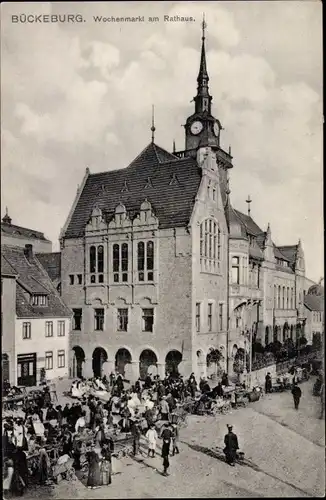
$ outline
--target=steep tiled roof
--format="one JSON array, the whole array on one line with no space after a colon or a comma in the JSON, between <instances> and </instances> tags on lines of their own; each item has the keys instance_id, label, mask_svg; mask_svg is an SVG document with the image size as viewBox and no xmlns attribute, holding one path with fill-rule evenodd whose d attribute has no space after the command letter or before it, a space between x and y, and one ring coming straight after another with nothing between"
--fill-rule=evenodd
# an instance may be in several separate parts
<instances>
[{"instance_id":1,"label":"steep tiled roof","mask_svg":"<svg viewBox=\"0 0 326 500\"><path fill-rule=\"evenodd\" d=\"M15 270L5 258L1 253L1 275L4 276L16 276L17 274L17 272Z\"/></svg>"},{"instance_id":2,"label":"steep tiled roof","mask_svg":"<svg viewBox=\"0 0 326 500\"><path fill-rule=\"evenodd\" d=\"M250 243L249 250L249 256L253 258L253 259L264 260L264 255L257 242L256 239L252 239Z\"/></svg>"},{"instance_id":3,"label":"steep tiled roof","mask_svg":"<svg viewBox=\"0 0 326 500\"><path fill-rule=\"evenodd\" d=\"M41 264L44 268L52 281L60 280L61 274L61 252L51 252L53 253L48 253L36 254L36 257Z\"/></svg>"},{"instance_id":4,"label":"steep tiled roof","mask_svg":"<svg viewBox=\"0 0 326 500\"><path fill-rule=\"evenodd\" d=\"M274 254L275 258L281 259L286 261L291 262L289 258L279 250L281 249L274 244L273 243L274 250Z\"/></svg>"},{"instance_id":5,"label":"steep tiled roof","mask_svg":"<svg viewBox=\"0 0 326 500\"><path fill-rule=\"evenodd\" d=\"M324 297L316 295L312 295L308 294L304 296L304 305L309 309L312 311L317 311L321 312L324 311Z\"/></svg>"},{"instance_id":6,"label":"steep tiled roof","mask_svg":"<svg viewBox=\"0 0 326 500\"><path fill-rule=\"evenodd\" d=\"M70 317L72 313L68 307L67 308L56 291L48 275L36 257L33 256L27 259L24 253L24 249L19 247L12 247L2 244L1 251L2 256L16 272L17 276L16 313L18 317ZM48 298L48 302L47 306L32 306L30 303L30 294L47 294Z\"/></svg>"},{"instance_id":7,"label":"steep tiled roof","mask_svg":"<svg viewBox=\"0 0 326 500\"><path fill-rule=\"evenodd\" d=\"M295 263L296 258L297 248L298 245L290 245L288 246L279 246L277 247L283 256L279 258L281 258L285 259L292 263Z\"/></svg>"},{"instance_id":8,"label":"steep tiled roof","mask_svg":"<svg viewBox=\"0 0 326 500\"><path fill-rule=\"evenodd\" d=\"M17 237L33 238L45 241L50 241L45 238L44 233L27 228L11 224L1 222L1 232L10 235Z\"/></svg>"},{"instance_id":9,"label":"steep tiled roof","mask_svg":"<svg viewBox=\"0 0 326 500\"><path fill-rule=\"evenodd\" d=\"M118 204L123 203L130 215L135 216L145 198L151 203L155 214L159 219L159 228L165 228L185 225L189 222L195 199L201 179L201 171L197 164L196 160L190 157L179 159L151 142L142 152L127 168L89 175L66 230L65 237L70 238L83 236L86 224L89 220L95 202L105 215L107 222L111 219ZM178 182L170 183L175 173Z\"/></svg>"},{"instance_id":10,"label":"steep tiled roof","mask_svg":"<svg viewBox=\"0 0 326 500\"><path fill-rule=\"evenodd\" d=\"M251 217L251 216L243 214L243 213L237 210L234 211L238 214L238 215L244 224L248 233L251 235L255 236L259 234L264 233L263 232L260 228Z\"/></svg>"},{"instance_id":11,"label":"steep tiled roof","mask_svg":"<svg viewBox=\"0 0 326 500\"><path fill-rule=\"evenodd\" d=\"M232 206L228 198L225 208L225 213L226 219L228 223L230 235L230 238L247 238L247 233L246 228L240 217L237 212Z\"/></svg>"}]
</instances>

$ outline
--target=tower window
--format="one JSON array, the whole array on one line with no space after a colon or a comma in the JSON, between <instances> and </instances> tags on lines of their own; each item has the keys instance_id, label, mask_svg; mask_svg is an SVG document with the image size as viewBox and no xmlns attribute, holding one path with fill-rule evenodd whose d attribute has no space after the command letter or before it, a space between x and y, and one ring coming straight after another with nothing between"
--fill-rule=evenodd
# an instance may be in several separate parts
<instances>
[{"instance_id":1,"label":"tower window","mask_svg":"<svg viewBox=\"0 0 326 500\"><path fill-rule=\"evenodd\" d=\"M240 258L235 256L236 257L232 257L232 283L235 284L240 284Z\"/></svg>"},{"instance_id":2,"label":"tower window","mask_svg":"<svg viewBox=\"0 0 326 500\"><path fill-rule=\"evenodd\" d=\"M200 225L200 250L201 264L202 272L208 272L215 273L219 271L221 258L221 232L218 223L212 219L207 219Z\"/></svg>"},{"instance_id":3,"label":"tower window","mask_svg":"<svg viewBox=\"0 0 326 500\"><path fill-rule=\"evenodd\" d=\"M212 303L208 303L208 331L211 332L212 330L212 313L213 305Z\"/></svg>"},{"instance_id":4,"label":"tower window","mask_svg":"<svg viewBox=\"0 0 326 500\"><path fill-rule=\"evenodd\" d=\"M200 332L200 303L196 303L196 332Z\"/></svg>"},{"instance_id":5,"label":"tower window","mask_svg":"<svg viewBox=\"0 0 326 500\"><path fill-rule=\"evenodd\" d=\"M128 325L128 308L121 308L123 309L118 309L118 327L117 325L118 331L127 331Z\"/></svg>"},{"instance_id":6,"label":"tower window","mask_svg":"<svg viewBox=\"0 0 326 500\"><path fill-rule=\"evenodd\" d=\"M80 308L76 309L73 309L73 330L81 331L82 319L82 309Z\"/></svg>"}]
</instances>

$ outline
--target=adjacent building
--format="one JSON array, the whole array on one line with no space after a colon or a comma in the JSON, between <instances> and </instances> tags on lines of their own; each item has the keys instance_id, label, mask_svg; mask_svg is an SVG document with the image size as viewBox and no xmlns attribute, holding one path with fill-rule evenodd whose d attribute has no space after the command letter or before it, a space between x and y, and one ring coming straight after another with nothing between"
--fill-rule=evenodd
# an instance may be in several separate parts
<instances>
[{"instance_id":1,"label":"adjacent building","mask_svg":"<svg viewBox=\"0 0 326 500\"><path fill-rule=\"evenodd\" d=\"M8 213L8 209L6 209L6 215L2 218L1 227L1 240L2 244L14 246L18 246L24 248L26 244L32 244L35 252L41 253L48 252L52 252L52 242L45 238L43 233L35 230L19 226L12 224L12 220Z\"/></svg>"},{"instance_id":2,"label":"adjacent building","mask_svg":"<svg viewBox=\"0 0 326 500\"><path fill-rule=\"evenodd\" d=\"M73 311L73 323L70 335L70 375L89 376L107 373L115 368L131 378L143 377L148 372L163 374L176 370L184 374L209 375L220 370L233 371L233 360L240 347L247 352L254 341L264 345L291 337L295 340L305 333L306 311L304 306L305 274L304 252L300 241L293 245L278 247L273 242L271 228L261 229L249 214L244 214L232 207L229 184L230 172L233 167L231 152L222 149L220 139L223 128L218 118L213 115L205 50L205 33L203 28L201 55L193 113L185 121L185 150L169 152L158 146L154 139L154 123L152 127L152 140L126 168L93 174L87 169L60 236L61 254L61 291L63 300Z\"/></svg>"},{"instance_id":3,"label":"adjacent building","mask_svg":"<svg viewBox=\"0 0 326 500\"><path fill-rule=\"evenodd\" d=\"M307 293L304 298L304 303L307 320L306 335L307 343L318 349L322 349L324 334L324 288L319 284L315 284L309 288Z\"/></svg>"},{"instance_id":4,"label":"adjacent building","mask_svg":"<svg viewBox=\"0 0 326 500\"><path fill-rule=\"evenodd\" d=\"M24 247L1 245L1 275L2 323L1 327L2 341L2 358L3 378L9 380L11 384L30 386L36 385L40 379L42 368L44 368L46 379L68 376L69 348L69 336L72 312L64 303L44 268L34 254L32 245L28 244Z\"/></svg>"}]
</instances>

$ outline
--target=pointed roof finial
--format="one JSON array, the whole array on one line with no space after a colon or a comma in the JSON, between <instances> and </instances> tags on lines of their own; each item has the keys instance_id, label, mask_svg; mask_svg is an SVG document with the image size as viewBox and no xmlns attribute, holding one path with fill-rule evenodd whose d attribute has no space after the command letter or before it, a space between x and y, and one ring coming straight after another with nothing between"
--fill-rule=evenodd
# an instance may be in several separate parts
<instances>
[{"instance_id":1,"label":"pointed roof finial","mask_svg":"<svg viewBox=\"0 0 326 500\"><path fill-rule=\"evenodd\" d=\"M252 201L250 197L250 195L248 195L248 197L246 201L246 202L248 205L248 215L249 217L251 212L250 205Z\"/></svg>"},{"instance_id":2,"label":"pointed roof finial","mask_svg":"<svg viewBox=\"0 0 326 500\"><path fill-rule=\"evenodd\" d=\"M154 105L152 105L152 124L151 128L152 136L152 143L154 143L155 136L155 132L156 128L155 128L154 111Z\"/></svg>"},{"instance_id":3,"label":"pointed roof finial","mask_svg":"<svg viewBox=\"0 0 326 500\"><path fill-rule=\"evenodd\" d=\"M2 220L4 224L5 223L10 225L12 220L9 215L8 212L8 208L6 205L5 211L6 211L5 215Z\"/></svg>"},{"instance_id":4,"label":"pointed roof finial","mask_svg":"<svg viewBox=\"0 0 326 500\"><path fill-rule=\"evenodd\" d=\"M229 145L229 149L228 153L231 157L232 156L231 151L231 145Z\"/></svg>"},{"instance_id":5,"label":"pointed roof finial","mask_svg":"<svg viewBox=\"0 0 326 500\"><path fill-rule=\"evenodd\" d=\"M176 147L175 140L173 140L173 153L177 152L176 151Z\"/></svg>"},{"instance_id":6,"label":"pointed roof finial","mask_svg":"<svg viewBox=\"0 0 326 500\"><path fill-rule=\"evenodd\" d=\"M207 23L205 21L205 13L203 13L202 28L202 39L204 42L205 38L205 30L207 26Z\"/></svg>"}]
</instances>

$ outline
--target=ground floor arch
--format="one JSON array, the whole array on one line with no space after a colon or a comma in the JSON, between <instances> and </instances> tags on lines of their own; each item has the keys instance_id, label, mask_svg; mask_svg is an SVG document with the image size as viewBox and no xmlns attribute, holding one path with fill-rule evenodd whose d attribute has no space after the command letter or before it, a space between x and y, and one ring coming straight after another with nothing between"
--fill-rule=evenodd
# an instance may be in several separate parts
<instances>
[{"instance_id":1,"label":"ground floor arch","mask_svg":"<svg viewBox=\"0 0 326 500\"><path fill-rule=\"evenodd\" d=\"M144 349L141 353L139 359L139 368L140 378L143 379L150 373L152 375L156 375L157 370L157 366L158 360L156 354L150 349ZM152 367L154 367L154 369L155 373L153 373ZM150 370L148 369L151 368Z\"/></svg>"},{"instance_id":2,"label":"ground floor arch","mask_svg":"<svg viewBox=\"0 0 326 500\"><path fill-rule=\"evenodd\" d=\"M98 347L94 349L92 357L92 366L94 377L102 377L102 373L103 363L104 363L108 360L108 356L106 351L103 347Z\"/></svg>"},{"instance_id":3,"label":"ground floor arch","mask_svg":"<svg viewBox=\"0 0 326 500\"><path fill-rule=\"evenodd\" d=\"M115 358L115 371L123 376L127 375L126 374L126 369L132 362L132 358L131 354L128 349L124 348L120 348L117 352Z\"/></svg>"},{"instance_id":4,"label":"ground floor arch","mask_svg":"<svg viewBox=\"0 0 326 500\"><path fill-rule=\"evenodd\" d=\"M220 349L215 348L211 347L208 352L206 356L207 373L207 377L219 376L223 370L221 368L220 363L223 359L223 355Z\"/></svg>"},{"instance_id":5,"label":"ground floor arch","mask_svg":"<svg viewBox=\"0 0 326 500\"><path fill-rule=\"evenodd\" d=\"M72 366L72 377L75 378L75 377L82 378L83 368L83 364L85 361L85 353L83 349L79 346L74 346L72 349L73 353Z\"/></svg>"},{"instance_id":6,"label":"ground floor arch","mask_svg":"<svg viewBox=\"0 0 326 500\"><path fill-rule=\"evenodd\" d=\"M167 353L165 360L165 365L166 373L172 376L176 376L179 372L178 367L182 360L182 354L180 351L176 350L172 350Z\"/></svg>"}]
</instances>

